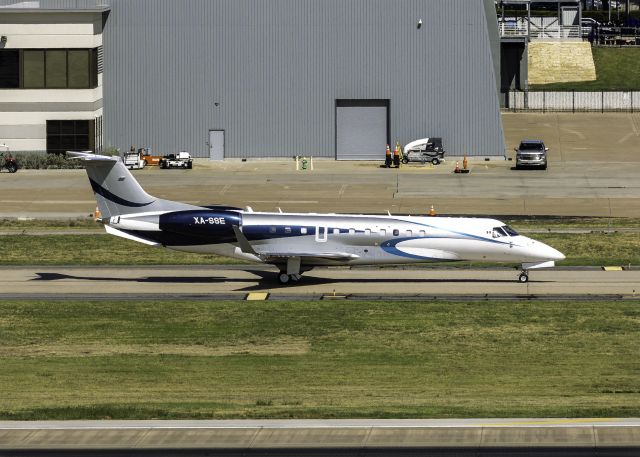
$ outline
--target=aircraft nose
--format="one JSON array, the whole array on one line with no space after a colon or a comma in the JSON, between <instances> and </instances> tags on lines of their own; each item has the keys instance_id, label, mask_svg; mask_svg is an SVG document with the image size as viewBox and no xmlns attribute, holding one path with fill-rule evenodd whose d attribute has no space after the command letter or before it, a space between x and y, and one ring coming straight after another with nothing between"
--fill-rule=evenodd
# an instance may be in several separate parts
<instances>
[{"instance_id":1,"label":"aircraft nose","mask_svg":"<svg viewBox=\"0 0 640 457\"><path fill-rule=\"evenodd\" d=\"M542 244L543 249L540 250L541 257L543 257L547 260L560 261L565 259L566 257L564 254L550 246Z\"/></svg>"}]
</instances>

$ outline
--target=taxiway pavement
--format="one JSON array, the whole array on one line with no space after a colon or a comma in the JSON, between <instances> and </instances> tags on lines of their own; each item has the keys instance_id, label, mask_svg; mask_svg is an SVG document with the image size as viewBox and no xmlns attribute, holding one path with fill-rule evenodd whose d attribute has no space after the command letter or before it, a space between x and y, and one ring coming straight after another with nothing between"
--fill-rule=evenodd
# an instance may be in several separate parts
<instances>
[{"instance_id":1,"label":"taxiway pavement","mask_svg":"<svg viewBox=\"0 0 640 457\"><path fill-rule=\"evenodd\" d=\"M569 268L530 271L530 282L523 284L516 282L518 271L514 269L496 268L473 269L461 268L416 268L412 269L378 268L318 268L306 273L300 282L283 286L276 282L276 268L261 266L210 266L72 267L31 266L27 267L5 267L0 269L0 297L9 298L77 297L120 298L152 296L157 297L224 296L230 298L244 298L248 293L267 292L282 298L293 297L359 296L364 297L453 297L499 297L503 296L522 297L593 297L600 296L628 298L640 297L640 270L616 271L604 271L594 268Z\"/></svg>"}]
</instances>

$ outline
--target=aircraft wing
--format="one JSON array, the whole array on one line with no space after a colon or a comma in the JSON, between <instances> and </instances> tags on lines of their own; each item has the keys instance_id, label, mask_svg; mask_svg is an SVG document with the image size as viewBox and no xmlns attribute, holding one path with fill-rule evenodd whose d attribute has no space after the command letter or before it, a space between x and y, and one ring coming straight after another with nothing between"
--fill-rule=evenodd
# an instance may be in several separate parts
<instances>
[{"instance_id":1,"label":"aircraft wing","mask_svg":"<svg viewBox=\"0 0 640 457\"><path fill-rule=\"evenodd\" d=\"M299 258L302 260L311 260L320 259L324 260L345 261L357 259L360 257L355 254L335 252L322 253L298 252L293 251L289 252L271 252L267 251L265 252L257 252L256 255L263 259L265 262L272 263L279 259L295 258Z\"/></svg>"},{"instance_id":2,"label":"aircraft wing","mask_svg":"<svg viewBox=\"0 0 640 457\"><path fill-rule=\"evenodd\" d=\"M240 249L245 253L252 254L260 258L265 262L273 262L279 259L296 258L303 260L309 260L316 259L342 261L354 260L360 257L355 254L339 252L312 252L290 251L272 251L266 250L256 251L241 231L238 226L232 226L239 244Z\"/></svg>"}]
</instances>

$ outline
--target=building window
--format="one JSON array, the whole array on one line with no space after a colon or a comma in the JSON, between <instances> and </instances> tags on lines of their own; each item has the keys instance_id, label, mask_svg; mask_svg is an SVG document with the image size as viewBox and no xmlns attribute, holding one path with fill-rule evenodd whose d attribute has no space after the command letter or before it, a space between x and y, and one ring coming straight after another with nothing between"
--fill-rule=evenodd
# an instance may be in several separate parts
<instances>
[{"instance_id":1,"label":"building window","mask_svg":"<svg viewBox=\"0 0 640 457\"><path fill-rule=\"evenodd\" d=\"M19 50L0 50L0 88L18 88L20 80L19 75Z\"/></svg>"},{"instance_id":2,"label":"building window","mask_svg":"<svg viewBox=\"0 0 640 457\"><path fill-rule=\"evenodd\" d=\"M69 73L68 84L68 88L88 88L90 85L90 50L68 50L68 69Z\"/></svg>"},{"instance_id":3,"label":"building window","mask_svg":"<svg viewBox=\"0 0 640 457\"><path fill-rule=\"evenodd\" d=\"M97 51L93 49L53 49L49 50L22 50L22 87L26 89L61 89L68 88L77 89L97 87Z\"/></svg>"},{"instance_id":4,"label":"building window","mask_svg":"<svg viewBox=\"0 0 640 457\"><path fill-rule=\"evenodd\" d=\"M47 152L59 154L68 151L94 151L95 120L47 120Z\"/></svg>"},{"instance_id":5,"label":"building window","mask_svg":"<svg viewBox=\"0 0 640 457\"><path fill-rule=\"evenodd\" d=\"M63 50L51 50L46 52L45 57L45 70L46 82L45 84L47 88L67 88L67 53Z\"/></svg>"},{"instance_id":6,"label":"building window","mask_svg":"<svg viewBox=\"0 0 640 457\"><path fill-rule=\"evenodd\" d=\"M23 87L27 89L36 88L45 88L45 52L41 50L30 50L23 52Z\"/></svg>"}]
</instances>

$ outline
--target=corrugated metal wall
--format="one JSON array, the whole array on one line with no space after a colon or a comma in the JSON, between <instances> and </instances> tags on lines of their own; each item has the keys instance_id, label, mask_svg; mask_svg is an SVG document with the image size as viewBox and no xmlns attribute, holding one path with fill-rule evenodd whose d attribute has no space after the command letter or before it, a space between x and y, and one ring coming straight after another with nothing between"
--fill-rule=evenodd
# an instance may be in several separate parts
<instances>
[{"instance_id":1,"label":"corrugated metal wall","mask_svg":"<svg viewBox=\"0 0 640 457\"><path fill-rule=\"evenodd\" d=\"M449 154L503 155L505 150L498 101L496 71L492 51L496 37L490 37L488 22L496 20L492 0L271 0L107 0L112 9L105 28L105 114L106 144L125 148L131 144L152 146L156 151L170 152L185 148L198 156L208 157L207 137L209 129L225 129L226 157L289 157L296 154L335 158L335 99L390 99L391 139L403 143L426 136L442 136ZM86 1L54 0L66 6L85 6Z\"/></svg>"}]
</instances>

